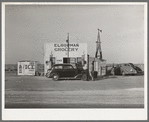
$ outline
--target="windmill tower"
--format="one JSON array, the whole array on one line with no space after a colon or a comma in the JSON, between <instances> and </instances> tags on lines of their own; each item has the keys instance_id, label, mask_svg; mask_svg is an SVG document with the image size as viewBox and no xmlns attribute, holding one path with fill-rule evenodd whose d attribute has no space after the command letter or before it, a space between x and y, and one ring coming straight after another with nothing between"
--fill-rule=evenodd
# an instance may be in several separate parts
<instances>
[{"instance_id":1,"label":"windmill tower","mask_svg":"<svg viewBox=\"0 0 149 122\"><path fill-rule=\"evenodd\" d=\"M98 35L97 35L96 48L95 59L94 66L94 70L98 72L98 76L102 76L101 77L106 74L106 61L107 60L103 59L102 54L101 45L100 36L100 32L102 32L102 30L98 29Z\"/></svg>"},{"instance_id":2,"label":"windmill tower","mask_svg":"<svg viewBox=\"0 0 149 122\"><path fill-rule=\"evenodd\" d=\"M102 58L102 54L101 45L100 36L100 32L102 32L102 30L98 29L98 32L96 44L96 51L95 58L103 59Z\"/></svg>"}]
</instances>

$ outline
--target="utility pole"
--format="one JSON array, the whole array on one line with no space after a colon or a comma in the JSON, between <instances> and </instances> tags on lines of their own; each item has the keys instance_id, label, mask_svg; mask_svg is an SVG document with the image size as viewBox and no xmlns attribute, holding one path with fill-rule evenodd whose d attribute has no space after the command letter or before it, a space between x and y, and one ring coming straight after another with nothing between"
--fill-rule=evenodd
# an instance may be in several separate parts
<instances>
[{"instance_id":1,"label":"utility pole","mask_svg":"<svg viewBox=\"0 0 149 122\"><path fill-rule=\"evenodd\" d=\"M89 55L87 55L87 81L89 81Z\"/></svg>"},{"instance_id":2,"label":"utility pole","mask_svg":"<svg viewBox=\"0 0 149 122\"><path fill-rule=\"evenodd\" d=\"M98 29L98 32L96 44L96 51L95 58L101 59L100 60L101 63L102 61L102 54L101 45L100 36L100 32L102 32L102 30ZM100 76L102 76L102 66L99 67L98 65L98 72L100 70ZM99 53L99 54L98 55L98 53ZM100 68L101 69L99 69L99 68Z\"/></svg>"},{"instance_id":3,"label":"utility pole","mask_svg":"<svg viewBox=\"0 0 149 122\"><path fill-rule=\"evenodd\" d=\"M68 45L67 44L68 48L68 53L67 64L69 61L69 34L68 32L67 40L66 41Z\"/></svg>"},{"instance_id":4,"label":"utility pole","mask_svg":"<svg viewBox=\"0 0 149 122\"><path fill-rule=\"evenodd\" d=\"M69 57L69 32L68 34L68 38L67 36L68 44L68 59Z\"/></svg>"}]
</instances>

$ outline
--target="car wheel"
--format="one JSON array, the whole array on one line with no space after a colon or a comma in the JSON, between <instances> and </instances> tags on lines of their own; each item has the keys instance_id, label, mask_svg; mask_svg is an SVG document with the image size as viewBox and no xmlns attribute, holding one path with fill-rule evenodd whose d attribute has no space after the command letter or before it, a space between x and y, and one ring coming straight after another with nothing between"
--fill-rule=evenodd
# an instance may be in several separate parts
<instances>
[{"instance_id":1,"label":"car wheel","mask_svg":"<svg viewBox=\"0 0 149 122\"><path fill-rule=\"evenodd\" d=\"M52 77L54 81L57 81L59 79L59 75L57 74L53 74L53 77Z\"/></svg>"},{"instance_id":2,"label":"car wheel","mask_svg":"<svg viewBox=\"0 0 149 122\"><path fill-rule=\"evenodd\" d=\"M87 75L85 74L83 74L81 78L81 80L86 81L87 79Z\"/></svg>"},{"instance_id":3,"label":"car wheel","mask_svg":"<svg viewBox=\"0 0 149 122\"><path fill-rule=\"evenodd\" d=\"M125 76L126 75L124 71L122 71L122 75Z\"/></svg>"}]
</instances>

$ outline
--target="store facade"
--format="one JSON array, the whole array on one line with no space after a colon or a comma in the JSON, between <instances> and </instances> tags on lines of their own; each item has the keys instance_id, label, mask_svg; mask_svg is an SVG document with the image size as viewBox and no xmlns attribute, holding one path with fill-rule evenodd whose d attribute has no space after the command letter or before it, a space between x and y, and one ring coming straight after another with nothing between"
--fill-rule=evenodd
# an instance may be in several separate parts
<instances>
[{"instance_id":1,"label":"store facade","mask_svg":"<svg viewBox=\"0 0 149 122\"><path fill-rule=\"evenodd\" d=\"M76 42L72 43L72 41L69 45L66 43L45 43L44 46L44 61L45 73L46 73L48 68L49 70L52 66L54 64L68 63L75 64L75 63L87 61L87 43L74 43Z\"/></svg>"}]
</instances>

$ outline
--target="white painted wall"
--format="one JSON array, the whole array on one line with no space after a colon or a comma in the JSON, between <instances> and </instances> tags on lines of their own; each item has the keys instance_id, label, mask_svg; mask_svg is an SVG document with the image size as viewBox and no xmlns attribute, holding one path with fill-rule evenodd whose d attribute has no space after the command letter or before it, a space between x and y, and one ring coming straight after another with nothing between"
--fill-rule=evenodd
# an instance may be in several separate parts
<instances>
[{"instance_id":1,"label":"white painted wall","mask_svg":"<svg viewBox=\"0 0 149 122\"><path fill-rule=\"evenodd\" d=\"M68 50L67 43L45 43L44 46L44 57L45 71L46 74L47 69L45 68L49 66L46 65L46 61L49 61L50 59L50 55L52 54L56 61L56 64L61 63L63 63L63 58L66 57L67 59L68 55ZM81 43L71 42L69 47L70 49L69 53L69 57L75 58L80 57L82 57L83 53L85 55L85 59L87 62L87 43Z\"/></svg>"}]
</instances>

